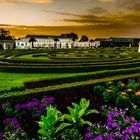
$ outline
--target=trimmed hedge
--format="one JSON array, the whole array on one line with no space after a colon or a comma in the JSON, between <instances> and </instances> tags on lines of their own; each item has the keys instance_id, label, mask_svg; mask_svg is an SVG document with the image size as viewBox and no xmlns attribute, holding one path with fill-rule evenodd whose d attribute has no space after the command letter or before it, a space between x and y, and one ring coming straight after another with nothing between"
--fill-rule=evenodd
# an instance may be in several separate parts
<instances>
[{"instance_id":1,"label":"trimmed hedge","mask_svg":"<svg viewBox=\"0 0 140 140\"><path fill-rule=\"evenodd\" d=\"M10 66L6 65L8 66L1 65L0 67L0 71L9 72L26 73L47 73L45 72L54 73L70 73L75 72L73 73L80 72L89 72L102 70L106 70L121 69L125 69L138 67L140 64L140 62L134 62L136 63L131 62L133 63L120 64L116 64L100 65L82 66L78 65L79 66L40 66L42 65L34 66Z\"/></svg>"},{"instance_id":2,"label":"trimmed hedge","mask_svg":"<svg viewBox=\"0 0 140 140\"><path fill-rule=\"evenodd\" d=\"M55 77L47 79L48 78L44 79L40 79L36 80L25 81L24 84L25 88L31 89L39 87L45 87L50 86L63 84L68 83L70 83L82 81L86 81L90 79L91 80L103 78L112 76L116 76L122 74L127 75L125 74L129 74L140 73L140 67L136 67L138 68L123 69L115 70L107 70L103 71L95 72L88 73L75 76L62 77L56 78Z\"/></svg>"}]
</instances>

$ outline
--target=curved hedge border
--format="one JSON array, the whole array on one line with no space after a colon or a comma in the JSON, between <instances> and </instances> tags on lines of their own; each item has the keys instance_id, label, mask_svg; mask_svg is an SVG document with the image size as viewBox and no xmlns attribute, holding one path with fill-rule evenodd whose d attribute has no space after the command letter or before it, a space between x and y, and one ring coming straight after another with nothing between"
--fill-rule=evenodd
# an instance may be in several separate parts
<instances>
[{"instance_id":1,"label":"curved hedge border","mask_svg":"<svg viewBox=\"0 0 140 140\"><path fill-rule=\"evenodd\" d=\"M120 75L121 74L125 74L123 75L129 74L140 73L140 67L136 67L138 68L121 69L117 70L108 70L96 72L87 73L75 76L62 77L56 78L55 77L47 79L48 78L35 80L25 81L24 84L25 88L31 89L36 88L58 85L68 83L70 83L82 81L93 80L107 77Z\"/></svg>"},{"instance_id":2,"label":"curved hedge border","mask_svg":"<svg viewBox=\"0 0 140 140\"><path fill-rule=\"evenodd\" d=\"M64 72L62 73L75 72L73 73L80 72L89 72L93 71L106 70L121 69L125 69L138 67L140 64L140 62L134 62L136 63L131 62L133 63L120 64L116 64L100 65L82 66L78 65L79 66L40 66L42 65L38 66L18 66L2 65L1 63L0 67L0 71L8 72L12 72L27 73L47 73L45 72L54 73L60 73Z\"/></svg>"}]
</instances>

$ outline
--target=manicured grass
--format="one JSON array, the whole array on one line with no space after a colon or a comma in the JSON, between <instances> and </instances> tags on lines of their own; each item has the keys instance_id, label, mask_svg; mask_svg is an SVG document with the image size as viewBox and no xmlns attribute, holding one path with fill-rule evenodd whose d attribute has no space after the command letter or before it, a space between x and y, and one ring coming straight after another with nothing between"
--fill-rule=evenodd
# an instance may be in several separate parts
<instances>
[{"instance_id":1,"label":"manicured grass","mask_svg":"<svg viewBox=\"0 0 140 140\"><path fill-rule=\"evenodd\" d=\"M45 56L35 57L33 57L33 54L28 54L24 55L21 55L16 58L27 59L37 59L46 60L50 60L49 57ZM39 53L42 54L44 53ZM36 54L38 54L37 52Z\"/></svg>"},{"instance_id":2,"label":"manicured grass","mask_svg":"<svg viewBox=\"0 0 140 140\"><path fill-rule=\"evenodd\" d=\"M58 74L54 73L48 74L50 73L42 74L44 73L40 74L42 73L38 74L31 74L15 73L10 73L0 72L0 90L10 89L10 88L14 87L18 87L23 86L23 82L27 80L30 80L42 78L58 77L67 76L73 76L78 74L74 73L59 73L61 74L57 73ZM79 74L81 74L80 72Z\"/></svg>"}]
</instances>

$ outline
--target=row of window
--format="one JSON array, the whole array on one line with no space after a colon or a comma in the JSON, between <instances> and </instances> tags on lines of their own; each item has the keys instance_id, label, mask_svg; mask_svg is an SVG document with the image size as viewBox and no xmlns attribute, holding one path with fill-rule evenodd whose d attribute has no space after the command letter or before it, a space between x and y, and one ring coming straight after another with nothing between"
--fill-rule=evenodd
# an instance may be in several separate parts
<instances>
[{"instance_id":1,"label":"row of window","mask_svg":"<svg viewBox=\"0 0 140 140\"><path fill-rule=\"evenodd\" d=\"M17 42L16 45L19 46L27 46L29 44L27 43L21 43ZM49 42L49 44L40 44L37 42L35 42L34 45L50 45L55 43L53 42ZM65 45L67 42L63 42L63 43L61 43L62 45L64 43ZM56 43L59 44L61 44L60 43Z\"/></svg>"}]
</instances>

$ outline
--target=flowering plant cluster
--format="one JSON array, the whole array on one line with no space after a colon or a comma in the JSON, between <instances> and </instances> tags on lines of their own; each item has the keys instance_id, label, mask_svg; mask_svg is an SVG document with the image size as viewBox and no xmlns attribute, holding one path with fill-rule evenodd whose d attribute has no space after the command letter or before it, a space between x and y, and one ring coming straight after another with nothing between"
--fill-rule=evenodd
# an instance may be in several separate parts
<instances>
[{"instance_id":1,"label":"flowering plant cluster","mask_svg":"<svg viewBox=\"0 0 140 140\"><path fill-rule=\"evenodd\" d=\"M14 132L19 129L21 128L27 130L27 133L32 134L37 133L37 128L38 130L36 123L40 118L40 116L46 112L46 107L50 105L50 104L54 102L54 98L52 97L43 96L43 98L41 100L34 98L30 101L25 102L27 103L12 105L8 102L4 103L2 107L3 110L2 110L4 114L3 113L4 118L2 122L2 126L4 130L0 132L0 139L5 133L10 132ZM30 127L31 129L28 128Z\"/></svg>"},{"instance_id":2,"label":"flowering plant cluster","mask_svg":"<svg viewBox=\"0 0 140 140\"><path fill-rule=\"evenodd\" d=\"M103 122L101 119L101 122L95 123L90 127L87 128L86 138L90 140L114 140L112 139L119 140L135 140L140 139L140 122L133 117L129 117L126 115L126 111L121 110L123 109L114 108L116 109L112 109L104 108L103 106L103 110L108 110L107 112L108 112L106 118L106 122ZM105 112L103 111L102 114L103 116L107 113Z\"/></svg>"},{"instance_id":3,"label":"flowering plant cluster","mask_svg":"<svg viewBox=\"0 0 140 140\"><path fill-rule=\"evenodd\" d=\"M112 105L113 106L117 106L121 108L130 108L128 109L134 108L134 109L138 106L140 106L140 93L139 84L134 81L129 81L128 84L124 84L123 82L116 82L118 83L112 82L111 81L109 82L104 85L99 86L95 86L94 90L96 91L94 92L97 92L96 88L97 89L99 90L97 91L101 91L98 96L100 96L106 104Z\"/></svg>"}]
</instances>

